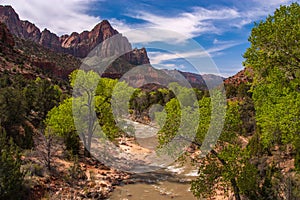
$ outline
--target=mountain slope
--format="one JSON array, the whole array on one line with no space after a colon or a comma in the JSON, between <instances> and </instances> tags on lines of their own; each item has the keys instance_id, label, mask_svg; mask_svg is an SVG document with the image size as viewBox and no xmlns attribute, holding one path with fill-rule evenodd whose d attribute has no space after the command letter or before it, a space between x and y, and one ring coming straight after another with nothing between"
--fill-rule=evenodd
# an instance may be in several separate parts
<instances>
[{"instance_id":1,"label":"mountain slope","mask_svg":"<svg viewBox=\"0 0 300 200\"><path fill-rule=\"evenodd\" d=\"M61 54L47 49L33 42L13 37L13 36L8 29L4 23L0 23L0 48L1 52L0 57L0 74L6 73L12 76L21 75L29 79L34 79L38 77L45 78L51 78L56 82L60 82L66 80L71 72L76 69L80 66L81 62L80 60L70 55Z\"/></svg>"}]
</instances>

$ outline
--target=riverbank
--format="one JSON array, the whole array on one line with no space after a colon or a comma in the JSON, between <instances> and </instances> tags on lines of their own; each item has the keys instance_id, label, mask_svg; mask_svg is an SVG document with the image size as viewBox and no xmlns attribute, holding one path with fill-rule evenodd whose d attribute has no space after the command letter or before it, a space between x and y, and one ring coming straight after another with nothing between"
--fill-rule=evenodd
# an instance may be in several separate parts
<instances>
[{"instance_id":1,"label":"riverbank","mask_svg":"<svg viewBox=\"0 0 300 200\"><path fill-rule=\"evenodd\" d=\"M108 199L112 200L125 199L132 200L145 199L160 199L164 200L173 199L183 200L187 199L196 199L190 190L190 182L197 177L197 167L190 165L191 161L187 161L182 165L179 163L173 163L169 166L161 167L153 171L138 173L125 173L104 165L99 159L83 157L83 148L78 158L70 157L69 153L64 150L63 140L57 139L53 142L51 153L51 171L47 170L45 167L43 138L39 137L35 150L27 153L23 158L24 163L23 167L29 171L26 176L26 182L29 186L30 194L30 199L34 200L39 199L83 200L100 199ZM126 164L127 168L134 167L131 164L144 162L144 164L150 163L151 154L154 153L157 142L157 138L152 136L157 130L151 126L135 122L131 122L135 127L136 133L140 138L136 139L132 138L118 138L113 146L107 148L106 153L112 150L116 147L126 154L121 156L108 154L113 158L121 160L126 158L133 161ZM191 154L187 159L195 159L199 153L192 145L187 151ZM214 199L228 199L221 188L216 188L217 191ZM102 152L101 144L95 147Z\"/></svg>"},{"instance_id":2,"label":"riverbank","mask_svg":"<svg viewBox=\"0 0 300 200\"><path fill-rule=\"evenodd\" d=\"M44 147L41 136L37 142L39 142L37 146L34 150L24 152L22 169L26 172L25 178L25 182L28 192L28 199L34 200L41 199L57 200L58 199L65 200L76 199L80 200L99 199L107 199L117 184L118 186L122 181L126 180L131 176L127 173L123 172L105 166L96 159L83 156L83 151L76 157L72 157L64 148L63 142L59 139L54 139L52 143L50 170L46 167L45 162L46 160Z\"/></svg>"}]
</instances>

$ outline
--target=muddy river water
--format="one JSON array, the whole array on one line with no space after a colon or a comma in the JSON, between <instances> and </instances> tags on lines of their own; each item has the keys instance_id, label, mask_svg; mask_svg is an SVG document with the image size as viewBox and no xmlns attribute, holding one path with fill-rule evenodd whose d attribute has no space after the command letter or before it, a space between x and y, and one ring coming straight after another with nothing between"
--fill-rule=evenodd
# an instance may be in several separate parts
<instances>
[{"instance_id":1,"label":"muddy river water","mask_svg":"<svg viewBox=\"0 0 300 200\"><path fill-rule=\"evenodd\" d=\"M144 173L137 173L132 175L130 180L126 182L131 182L131 184L124 184L116 187L116 189L112 193L108 200L167 200L171 199L180 200L192 200L196 199L190 190L190 184L191 180L195 179L197 175L196 167L192 166L186 162L185 164L179 163L174 163L166 167L155 171ZM144 125L139 123L129 121L135 128L135 134L141 136L138 140L139 144L142 146L153 150L157 141L156 142L155 136L152 132L157 132L153 126ZM143 135L147 135L151 137L143 137Z\"/></svg>"}]
</instances>

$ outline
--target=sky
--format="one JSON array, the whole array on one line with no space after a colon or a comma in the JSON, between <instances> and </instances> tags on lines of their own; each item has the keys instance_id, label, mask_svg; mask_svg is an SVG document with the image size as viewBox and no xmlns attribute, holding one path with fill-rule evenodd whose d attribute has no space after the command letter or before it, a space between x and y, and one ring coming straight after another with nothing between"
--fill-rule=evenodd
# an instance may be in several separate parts
<instances>
[{"instance_id":1,"label":"sky","mask_svg":"<svg viewBox=\"0 0 300 200\"><path fill-rule=\"evenodd\" d=\"M19 15L20 19L32 22L42 30L46 28L59 35L75 32L81 32L85 30L91 30L96 24L105 19L109 21L114 28L127 37L134 47L146 47L150 61L153 66L158 68L175 69L193 72L218 74L226 77L234 75L243 68L243 54L250 45L248 39L254 26L254 22L259 22L264 19L282 5L287 5L300 0L271 0L267 1L259 0L176 0L169 1L165 0L89 0L53 0L49 1L33 0L0 0L0 5L11 5ZM209 58L215 64L216 70L203 69L199 72L193 64L192 58L203 57ZM172 44L171 49L165 48L164 43ZM158 41L161 45L156 45Z\"/></svg>"}]
</instances>

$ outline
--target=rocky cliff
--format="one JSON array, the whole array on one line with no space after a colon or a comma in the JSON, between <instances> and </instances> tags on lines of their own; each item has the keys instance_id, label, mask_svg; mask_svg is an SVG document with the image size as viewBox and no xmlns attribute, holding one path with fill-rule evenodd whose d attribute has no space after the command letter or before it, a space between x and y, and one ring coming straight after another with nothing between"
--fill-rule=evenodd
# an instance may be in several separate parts
<instances>
[{"instance_id":1,"label":"rocky cliff","mask_svg":"<svg viewBox=\"0 0 300 200\"><path fill-rule=\"evenodd\" d=\"M0 22L0 76L4 74L9 74L12 76L21 75L27 79L34 79L38 77L45 78L49 78L55 81L62 81L68 79L69 74L75 69L79 68L81 63L79 59L72 56L54 52L31 41L22 40L17 37L14 38L8 29L5 24Z\"/></svg>"},{"instance_id":2,"label":"rocky cliff","mask_svg":"<svg viewBox=\"0 0 300 200\"><path fill-rule=\"evenodd\" d=\"M0 24L0 41L2 45L5 45L9 47L13 47L15 44L12 34L10 33L5 24L1 23Z\"/></svg>"},{"instance_id":3,"label":"rocky cliff","mask_svg":"<svg viewBox=\"0 0 300 200\"><path fill-rule=\"evenodd\" d=\"M252 69L248 67L249 68L244 68L244 69L240 71L236 74L224 80L224 84L227 85L239 86L242 83L251 83L253 80L253 71Z\"/></svg>"},{"instance_id":4,"label":"rocky cliff","mask_svg":"<svg viewBox=\"0 0 300 200\"><path fill-rule=\"evenodd\" d=\"M11 6L0 6L0 22L1 22L5 23L7 27L13 35L14 35L21 38L28 39L33 40L31 41L39 42L41 35L40 30L33 24L27 21L22 21L20 20L18 15Z\"/></svg>"},{"instance_id":5,"label":"rocky cliff","mask_svg":"<svg viewBox=\"0 0 300 200\"><path fill-rule=\"evenodd\" d=\"M47 29L42 31L32 23L27 21L20 20L18 15L11 6L0 6L0 22L5 23L12 34L18 37L23 39L32 41L37 43L56 52L67 53L74 56L79 58L83 58L87 56L95 47L101 43L106 39L118 34L119 34L117 41L114 45L114 47L110 46L106 46L102 52L103 54L113 52L117 50L121 52L125 51L129 53L124 56L129 63L136 65L145 64L149 64L149 59L147 53L145 49L132 49L131 45L127 39L127 38L118 33L119 32L111 27L110 23L106 20L104 20L98 24L90 31L84 31L81 33L77 33L75 32L70 35L66 35L58 36Z\"/></svg>"}]
</instances>

